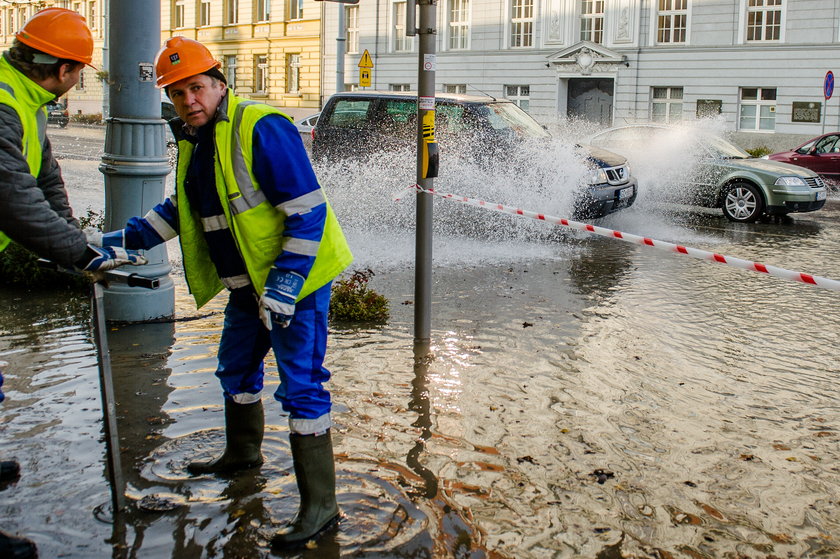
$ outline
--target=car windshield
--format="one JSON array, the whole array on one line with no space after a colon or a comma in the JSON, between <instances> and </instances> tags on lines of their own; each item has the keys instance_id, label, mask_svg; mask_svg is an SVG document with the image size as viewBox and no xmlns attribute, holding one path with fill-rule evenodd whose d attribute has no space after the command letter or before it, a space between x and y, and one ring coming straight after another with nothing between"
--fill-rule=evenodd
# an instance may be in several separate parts
<instances>
[{"instance_id":1,"label":"car windshield","mask_svg":"<svg viewBox=\"0 0 840 559\"><path fill-rule=\"evenodd\" d=\"M726 159L748 159L752 157L749 153L724 139L716 136L708 135L704 135L701 140L702 144L716 157Z\"/></svg>"},{"instance_id":2,"label":"car windshield","mask_svg":"<svg viewBox=\"0 0 840 559\"><path fill-rule=\"evenodd\" d=\"M496 103L490 103L476 107L476 112L487 119L487 121L494 130L499 130L512 129L520 135L524 137L537 138L547 138L549 134L540 124L524 111L513 103L507 102L500 102Z\"/></svg>"}]
</instances>

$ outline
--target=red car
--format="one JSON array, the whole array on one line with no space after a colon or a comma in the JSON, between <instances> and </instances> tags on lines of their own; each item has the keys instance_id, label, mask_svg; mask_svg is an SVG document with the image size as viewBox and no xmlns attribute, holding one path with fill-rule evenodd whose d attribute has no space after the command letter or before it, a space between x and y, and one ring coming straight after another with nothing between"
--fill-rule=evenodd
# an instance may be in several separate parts
<instances>
[{"instance_id":1,"label":"red car","mask_svg":"<svg viewBox=\"0 0 840 559\"><path fill-rule=\"evenodd\" d=\"M768 155L764 158L792 164L810 169L822 176L827 182L833 185L840 185L840 132L832 132L812 139L792 150Z\"/></svg>"}]
</instances>

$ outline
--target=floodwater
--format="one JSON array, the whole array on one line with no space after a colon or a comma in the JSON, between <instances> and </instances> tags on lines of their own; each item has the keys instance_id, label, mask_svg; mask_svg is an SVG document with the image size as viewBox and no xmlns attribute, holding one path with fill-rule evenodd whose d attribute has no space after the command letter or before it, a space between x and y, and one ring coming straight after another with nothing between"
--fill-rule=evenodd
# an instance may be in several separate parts
<instances>
[{"instance_id":1,"label":"floodwater","mask_svg":"<svg viewBox=\"0 0 840 559\"><path fill-rule=\"evenodd\" d=\"M374 269L371 286L391 300L391 317L386 325L332 325L327 364L331 370L339 501L345 519L312 548L281 557L621 558L751 558L840 556L840 413L837 401L839 308L838 293L607 239L575 233L547 234L548 226L437 200L431 356L415 360L413 341L413 200L391 201L411 180L376 163L351 169L318 169L357 257L352 269ZM0 492L0 526L35 539L43 557L250 558L271 556L267 542L298 506L285 420L271 396L277 377L270 374L264 395L268 427L263 468L229 479L187 476L185 462L222 448L222 402L213 372L224 303L220 296L198 312L176 274L176 322L110 327L109 337L129 508L112 523L96 362L86 298L4 290L0 299L0 359L9 362L0 422L0 455L19 459L23 477ZM598 222L605 227L840 280L840 202L833 199L823 211L795 216L791 223L729 224L719 213L647 203L642 195L635 206ZM437 188L562 216L569 197L530 190L504 173L462 168L436 181ZM102 202L84 192L97 173L83 161L64 164L76 213ZM555 146L551 157L575 168L567 149ZM534 176L546 174L547 154L535 160Z\"/></svg>"}]
</instances>

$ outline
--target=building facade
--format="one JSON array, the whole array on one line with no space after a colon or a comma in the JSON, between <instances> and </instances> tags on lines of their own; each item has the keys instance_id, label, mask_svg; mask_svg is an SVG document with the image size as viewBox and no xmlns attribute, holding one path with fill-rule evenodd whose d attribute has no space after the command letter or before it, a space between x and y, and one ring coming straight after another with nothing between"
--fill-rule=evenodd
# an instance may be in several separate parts
<instances>
[{"instance_id":1,"label":"building facade","mask_svg":"<svg viewBox=\"0 0 840 559\"><path fill-rule=\"evenodd\" d=\"M545 124L568 118L583 118L606 126L645 121L674 122L716 115L742 144L773 145L815 135L826 129L840 129L840 99L835 95L826 101L824 92L827 70L840 70L840 0L439 0L437 7L436 89L511 98ZM418 38L405 35L405 0L363 0L358 5L327 7L324 16L324 67L335 67L335 39L338 32L337 9L346 9L346 88L356 87L360 57L366 49L373 59L372 89L417 89ZM336 91L335 73L324 72L324 95Z\"/></svg>"},{"instance_id":2,"label":"building facade","mask_svg":"<svg viewBox=\"0 0 840 559\"><path fill-rule=\"evenodd\" d=\"M92 64L96 68L86 67L81 72L79 82L74 89L67 93L68 109L71 114L94 114L102 112L103 86L103 49L105 41L105 9L107 9L107 0L4 0L0 5L0 31L3 51L12 45L16 33L33 14L42 9L49 7L60 7L76 11L85 17L94 37L94 51Z\"/></svg>"},{"instance_id":3,"label":"building facade","mask_svg":"<svg viewBox=\"0 0 840 559\"><path fill-rule=\"evenodd\" d=\"M223 65L222 69L237 94L283 108L292 116L305 116L318 111L321 95L321 16L323 2L312 0L161 0L162 43L171 36L180 35L203 42ZM58 6L76 11L85 17L94 35L95 46L93 64L96 68L85 67L78 85L66 95L70 114L94 115L103 113L103 94L107 72L103 65L104 52L109 46L106 42L120 40L113 36L106 38L105 27L109 0L4 0L0 5L0 38L4 49L11 46L15 34L34 12L47 7Z\"/></svg>"},{"instance_id":4,"label":"building facade","mask_svg":"<svg viewBox=\"0 0 840 559\"><path fill-rule=\"evenodd\" d=\"M180 35L203 42L222 65L222 70L228 78L229 85L237 94L283 108L293 116L303 116L316 112L320 106L321 82L321 21L322 3L315 0L163 0L161 14L162 42L171 36Z\"/></svg>"}]
</instances>

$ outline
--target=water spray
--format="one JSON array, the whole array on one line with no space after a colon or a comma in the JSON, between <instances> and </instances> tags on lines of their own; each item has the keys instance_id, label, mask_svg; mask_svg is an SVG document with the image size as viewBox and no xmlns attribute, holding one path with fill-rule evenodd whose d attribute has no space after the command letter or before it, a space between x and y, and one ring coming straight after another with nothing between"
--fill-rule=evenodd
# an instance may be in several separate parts
<instances>
[{"instance_id":1,"label":"water spray","mask_svg":"<svg viewBox=\"0 0 840 559\"><path fill-rule=\"evenodd\" d=\"M627 242L650 247L668 252L686 255L696 259L724 264L732 267L761 273L780 278L807 284L835 291L840 291L840 281L830 279L806 273L793 271L760 263L693 248L584 223L500 204L453 194L439 192L433 189L424 189L416 184L409 187L404 191L417 191L491 211L515 215ZM395 201L400 201L402 193L398 193L394 198Z\"/></svg>"}]
</instances>

